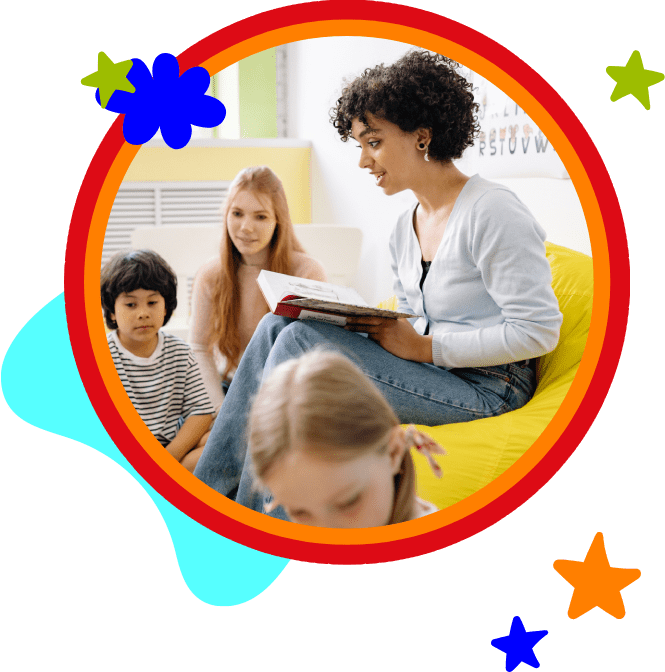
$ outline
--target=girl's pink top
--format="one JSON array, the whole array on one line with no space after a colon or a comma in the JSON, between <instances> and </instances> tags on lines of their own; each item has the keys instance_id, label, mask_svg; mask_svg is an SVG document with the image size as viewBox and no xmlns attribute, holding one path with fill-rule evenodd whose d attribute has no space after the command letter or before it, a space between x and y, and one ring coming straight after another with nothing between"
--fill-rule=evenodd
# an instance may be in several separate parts
<instances>
[{"instance_id":1,"label":"girl's pink top","mask_svg":"<svg viewBox=\"0 0 665 672\"><path fill-rule=\"evenodd\" d=\"M213 303L212 298L216 280L221 273L221 262L219 258L215 258L200 268L195 279L193 288L189 336L189 342L200 368L206 389L216 410L220 407L224 397L221 385L222 381L221 371L225 370L225 360L216 347L210 345L211 318L213 311ZM246 348L260 320L269 310L257 283L258 274L265 267L241 265L238 274L240 292L237 298L240 306L239 332L242 352ZM327 281L325 271L319 262L302 252L293 252L293 263L290 275L320 281Z\"/></svg>"}]
</instances>

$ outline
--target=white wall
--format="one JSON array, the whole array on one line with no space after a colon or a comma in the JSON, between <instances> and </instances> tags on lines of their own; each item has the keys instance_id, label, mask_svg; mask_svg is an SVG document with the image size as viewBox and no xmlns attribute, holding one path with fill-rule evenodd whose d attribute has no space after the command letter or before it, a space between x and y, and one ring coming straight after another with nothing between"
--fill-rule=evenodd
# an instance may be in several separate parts
<instances>
[{"instance_id":1,"label":"white wall","mask_svg":"<svg viewBox=\"0 0 665 672\"><path fill-rule=\"evenodd\" d=\"M388 246L388 240L398 215L414 201L413 194L409 191L386 198L369 174L358 167L360 152L353 141L343 143L329 120L329 111L341 93L343 78L352 79L366 68L382 62L391 63L405 53L409 47L403 43L369 38L334 37L303 41L289 45L288 57L288 129L289 137L312 140L312 215L314 223L340 224L358 226L363 232L363 247L359 269L354 286L371 305L393 294Z\"/></svg>"},{"instance_id":2,"label":"white wall","mask_svg":"<svg viewBox=\"0 0 665 672\"><path fill-rule=\"evenodd\" d=\"M288 48L288 133L290 137L309 140L313 143L311 172L312 210L313 223L357 226L363 231L364 239L359 271L353 285L371 305L393 294L388 245L389 237L398 215L415 200L411 191L387 197L374 183L368 172L358 168L359 152L354 141L343 143L329 120L329 111L341 93L344 79L351 80L366 68L383 62L391 63L404 54L411 45L393 41L354 37L331 37L292 43ZM544 226L550 241L590 254L587 229L571 180L540 179L497 179L515 191ZM461 171L474 174L474 162L465 156L459 164Z\"/></svg>"}]
</instances>

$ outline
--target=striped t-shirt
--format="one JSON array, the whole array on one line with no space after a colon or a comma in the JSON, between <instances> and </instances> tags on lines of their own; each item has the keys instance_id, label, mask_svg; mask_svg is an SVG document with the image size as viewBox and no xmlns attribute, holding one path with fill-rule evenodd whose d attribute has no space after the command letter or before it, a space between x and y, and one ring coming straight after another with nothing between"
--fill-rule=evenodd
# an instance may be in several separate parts
<instances>
[{"instance_id":1,"label":"striped t-shirt","mask_svg":"<svg viewBox=\"0 0 665 672\"><path fill-rule=\"evenodd\" d=\"M158 346L149 358L139 357L131 353L121 344L116 331L109 332L107 339L116 369L126 392L143 421L162 445L167 446L175 437L180 425L180 419L185 420L190 416L212 414L214 410L203 383L198 365L189 346L182 340L160 330L158 334Z\"/></svg>"}]
</instances>

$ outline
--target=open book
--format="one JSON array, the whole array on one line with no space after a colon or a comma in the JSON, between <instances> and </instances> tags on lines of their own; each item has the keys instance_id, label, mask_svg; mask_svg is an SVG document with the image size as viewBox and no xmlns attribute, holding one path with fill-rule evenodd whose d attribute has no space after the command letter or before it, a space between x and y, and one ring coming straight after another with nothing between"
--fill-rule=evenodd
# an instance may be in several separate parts
<instances>
[{"instance_id":1,"label":"open book","mask_svg":"<svg viewBox=\"0 0 665 672\"><path fill-rule=\"evenodd\" d=\"M416 317L414 314L370 307L354 289L323 282L262 270L259 274L257 281L272 313L296 319L312 319L344 326L348 316L368 316L385 317L394 319Z\"/></svg>"}]
</instances>

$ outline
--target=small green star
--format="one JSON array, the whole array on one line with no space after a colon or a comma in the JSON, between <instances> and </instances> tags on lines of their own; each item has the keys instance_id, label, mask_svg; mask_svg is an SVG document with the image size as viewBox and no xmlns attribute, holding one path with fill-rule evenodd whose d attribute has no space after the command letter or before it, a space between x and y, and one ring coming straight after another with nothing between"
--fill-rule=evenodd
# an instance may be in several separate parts
<instances>
[{"instance_id":1,"label":"small green star","mask_svg":"<svg viewBox=\"0 0 665 672\"><path fill-rule=\"evenodd\" d=\"M126 77L133 64L131 60L127 60L116 64L103 52L99 52L98 57L98 70L82 79L81 83L86 86L90 86L95 88L99 88L101 107L105 108L112 94L117 90L122 90L131 93L135 93L135 88Z\"/></svg>"},{"instance_id":2,"label":"small green star","mask_svg":"<svg viewBox=\"0 0 665 672\"><path fill-rule=\"evenodd\" d=\"M640 52L635 50L625 66L608 66L606 72L617 84L612 93L610 98L613 102L631 93L648 111L650 108L649 87L662 81L665 77L663 73L644 69Z\"/></svg>"}]
</instances>

